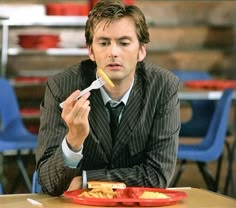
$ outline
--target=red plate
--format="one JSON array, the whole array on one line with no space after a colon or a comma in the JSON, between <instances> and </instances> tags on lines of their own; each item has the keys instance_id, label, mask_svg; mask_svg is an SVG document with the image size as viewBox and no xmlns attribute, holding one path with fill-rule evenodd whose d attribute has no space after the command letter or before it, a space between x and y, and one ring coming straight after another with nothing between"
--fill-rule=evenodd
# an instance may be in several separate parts
<instances>
[{"instance_id":1,"label":"red plate","mask_svg":"<svg viewBox=\"0 0 236 208\"><path fill-rule=\"evenodd\" d=\"M23 48L30 49L43 49L54 48L58 48L58 46L60 39L58 35L48 34L19 34L18 36L19 42L18 40L19 45Z\"/></svg>"},{"instance_id":2,"label":"red plate","mask_svg":"<svg viewBox=\"0 0 236 208\"><path fill-rule=\"evenodd\" d=\"M223 79L219 80L198 80L186 81L185 80L184 85L190 88L207 89L223 90L228 88L232 88L236 89L236 81L234 80L226 80Z\"/></svg>"},{"instance_id":3,"label":"red plate","mask_svg":"<svg viewBox=\"0 0 236 208\"><path fill-rule=\"evenodd\" d=\"M48 78L46 77L15 77L11 80L17 83L32 83L30 84L36 83L34 84L42 83L46 82Z\"/></svg>"},{"instance_id":4,"label":"red plate","mask_svg":"<svg viewBox=\"0 0 236 208\"><path fill-rule=\"evenodd\" d=\"M176 191L164 189L154 188L131 187L129 187L125 188L127 189L122 189L116 190L117 194L117 197L113 199L99 198L89 198L78 196L78 195L85 190L81 189L73 191L70 191L64 192L64 196L65 196L72 199L75 203L86 205L103 206L157 206L163 206L170 205L176 203L181 200L185 199L187 196L186 192L180 191ZM170 197L169 198L159 199L142 199L138 197L145 191L158 192L166 195Z\"/></svg>"},{"instance_id":5,"label":"red plate","mask_svg":"<svg viewBox=\"0 0 236 208\"><path fill-rule=\"evenodd\" d=\"M36 115L37 117L40 113L40 109L38 108L23 108L19 110L21 111L20 112L22 116Z\"/></svg>"},{"instance_id":6,"label":"red plate","mask_svg":"<svg viewBox=\"0 0 236 208\"><path fill-rule=\"evenodd\" d=\"M46 6L46 14L49 15L54 15L71 16L87 16L89 12L89 8L87 4L73 3L48 3Z\"/></svg>"}]
</instances>

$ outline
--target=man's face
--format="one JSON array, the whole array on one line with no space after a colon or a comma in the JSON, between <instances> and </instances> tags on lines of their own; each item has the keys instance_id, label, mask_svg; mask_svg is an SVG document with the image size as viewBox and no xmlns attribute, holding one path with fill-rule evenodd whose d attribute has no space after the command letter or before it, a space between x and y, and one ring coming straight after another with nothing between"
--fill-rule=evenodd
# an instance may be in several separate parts
<instances>
[{"instance_id":1,"label":"man's face","mask_svg":"<svg viewBox=\"0 0 236 208\"><path fill-rule=\"evenodd\" d=\"M98 68L102 68L105 72L114 83L118 83L125 82L132 80L135 72L137 62L141 61L145 58L146 54L146 45L140 45L136 33L134 23L128 18L122 18L122 19L114 21L108 25L107 25L105 20L99 23L95 29L94 32L93 42L91 46L89 46L89 55L90 59L96 62Z\"/></svg>"}]
</instances>

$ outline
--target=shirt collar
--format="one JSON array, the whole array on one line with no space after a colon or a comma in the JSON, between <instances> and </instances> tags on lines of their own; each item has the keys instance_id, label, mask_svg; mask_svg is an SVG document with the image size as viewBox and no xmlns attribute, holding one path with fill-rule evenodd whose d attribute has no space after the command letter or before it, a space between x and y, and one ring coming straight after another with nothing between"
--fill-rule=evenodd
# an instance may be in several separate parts
<instances>
[{"instance_id":1,"label":"shirt collar","mask_svg":"<svg viewBox=\"0 0 236 208\"><path fill-rule=\"evenodd\" d=\"M113 107L114 107L118 105L119 103L123 102L125 106L127 104L130 93L134 83L134 79L133 78L130 88L128 90L121 99L120 101L116 101L112 100L110 96L108 94L102 86L100 89L100 90L104 104L105 106L109 101L111 105Z\"/></svg>"}]
</instances>

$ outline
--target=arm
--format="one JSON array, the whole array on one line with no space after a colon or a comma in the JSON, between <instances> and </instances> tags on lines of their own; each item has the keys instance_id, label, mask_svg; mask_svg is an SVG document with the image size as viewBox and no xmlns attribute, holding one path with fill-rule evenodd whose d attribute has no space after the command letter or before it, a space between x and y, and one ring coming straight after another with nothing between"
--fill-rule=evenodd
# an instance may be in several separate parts
<instances>
[{"instance_id":1,"label":"arm","mask_svg":"<svg viewBox=\"0 0 236 208\"><path fill-rule=\"evenodd\" d=\"M70 168L66 161L65 147L68 143L69 147L74 150L78 150L83 142L78 138L81 134L83 138L84 140L87 136L86 132L81 128L80 129L73 126L73 121L71 117L76 114L73 107L75 105L74 98L79 93L76 91L70 96L66 102L62 112L59 107L59 103L61 102L60 97L63 97L62 90L58 87L56 83L53 79L49 79L46 90L44 100L41 104L40 109L41 109L39 139L39 143L36 154L37 166L40 181L43 191L52 195L59 195L63 193L63 190L66 190L74 176L78 175L79 173L78 169L74 168ZM71 138L70 132L73 132L74 129L79 129L80 135L76 139L78 143L71 144L74 140L70 140ZM87 132L89 132L88 127L88 121L85 126L86 126ZM71 114L67 109L71 108ZM65 146L65 137L67 141ZM79 105L82 101L78 101ZM82 119L83 121L87 119ZM70 122L70 125L67 123ZM83 133L85 132L85 136Z\"/></svg>"},{"instance_id":2,"label":"arm","mask_svg":"<svg viewBox=\"0 0 236 208\"><path fill-rule=\"evenodd\" d=\"M40 116L40 129L38 137L38 147L36 153L36 167L38 171L39 175L39 179L42 189L45 193L49 193L54 195L58 195L62 193L52 193L51 184L57 184L58 187L54 190L60 190L68 188L70 180L76 175L76 169L71 169L65 166L61 144L67 132L67 128L63 121L61 117L61 111L58 105L59 102L55 99L57 99L52 92L56 94L60 89L53 82L51 85L50 79L46 88L44 100L42 102L40 108L41 115Z\"/></svg>"}]
</instances>

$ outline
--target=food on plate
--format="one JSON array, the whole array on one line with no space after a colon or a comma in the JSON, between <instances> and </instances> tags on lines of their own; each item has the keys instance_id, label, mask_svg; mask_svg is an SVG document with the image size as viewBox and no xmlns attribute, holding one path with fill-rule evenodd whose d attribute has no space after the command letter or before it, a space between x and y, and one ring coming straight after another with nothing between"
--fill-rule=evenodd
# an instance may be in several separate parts
<instances>
[{"instance_id":1,"label":"food on plate","mask_svg":"<svg viewBox=\"0 0 236 208\"><path fill-rule=\"evenodd\" d=\"M114 87L114 85L112 81L110 79L105 73L102 69L98 69L97 72L100 78L101 76L109 86Z\"/></svg>"},{"instance_id":2,"label":"food on plate","mask_svg":"<svg viewBox=\"0 0 236 208\"><path fill-rule=\"evenodd\" d=\"M105 198L112 199L116 197L116 189L125 189L126 187L126 185L124 183L120 182L116 182L98 181L89 181L88 184L88 189L83 191L83 192L78 195L79 196L90 198Z\"/></svg>"},{"instance_id":3,"label":"food on plate","mask_svg":"<svg viewBox=\"0 0 236 208\"><path fill-rule=\"evenodd\" d=\"M162 199L171 198L165 194L158 192L148 191L144 191L139 197L139 198L144 199Z\"/></svg>"},{"instance_id":4,"label":"food on plate","mask_svg":"<svg viewBox=\"0 0 236 208\"><path fill-rule=\"evenodd\" d=\"M126 185L125 184L121 182L117 182L103 181L89 181L88 183L88 187L89 189L96 188L104 188L119 189L125 189L126 187Z\"/></svg>"},{"instance_id":5,"label":"food on plate","mask_svg":"<svg viewBox=\"0 0 236 208\"><path fill-rule=\"evenodd\" d=\"M106 198L113 199L116 195L116 191L115 191L111 188L92 188L94 189L84 191L80 194L77 196L80 196L90 198Z\"/></svg>"}]
</instances>

